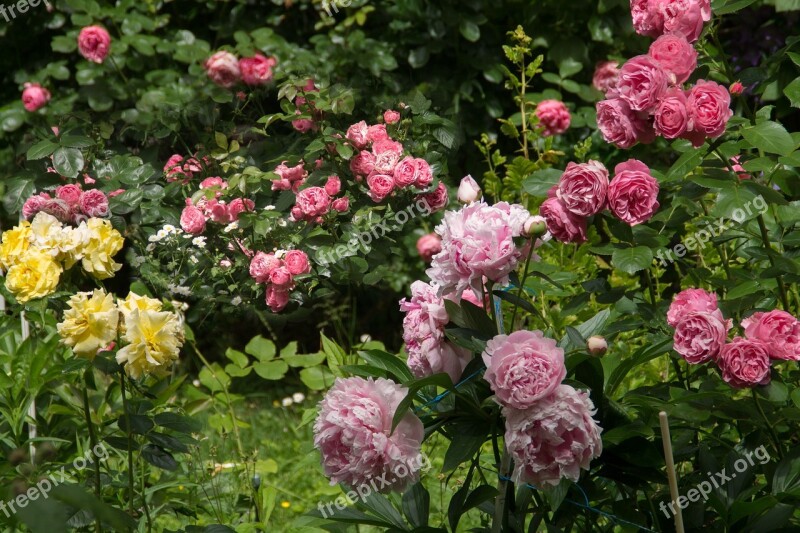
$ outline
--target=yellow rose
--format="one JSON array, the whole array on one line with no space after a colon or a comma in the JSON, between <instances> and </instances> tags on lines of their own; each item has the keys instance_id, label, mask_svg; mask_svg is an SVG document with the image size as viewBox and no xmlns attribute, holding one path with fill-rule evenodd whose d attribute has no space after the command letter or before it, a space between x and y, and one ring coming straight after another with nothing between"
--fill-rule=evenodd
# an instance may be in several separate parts
<instances>
[{"instance_id":1,"label":"yellow rose","mask_svg":"<svg viewBox=\"0 0 800 533\"><path fill-rule=\"evenodd\" d=\"M46 296L56 291L62 269L51 255L34 249L29 249L9 270L6 275L6 287L20 303L24 303L32 299Z\"/></svg>"},{"instance_id":2,"label":"yellow rose","mask_svg":"<svg viewBox=\"0 0 800 533\"><path fill-rule=\"evenodd\" d=\"M121 264L114 262L113 257L123 248L124 240L120 233L114 229L108 220L97 218L91 218L86 222L82 222L76 230L77 244L71 252L71 260L81 260L83 269L88 273L98 279L104 279L111 278L121 268Z\"/></svg>"},{"instance_id":3,"label":"yellow rose","mask_svg":"<svg viewBox=\"0 0 800 533\"><path fill-rule=\"evenodd\" d=\"M127 329L126 323L129 319L131 314L134 310L145 311L162 311L162 301L130 292L125 300L118 301L118 305L119 309L122 314L124 319L121 325L121 333L124 335Z\"/></svg>"},{"instance_id":4,"label":"yellow rose","mask_svg":"<svg viewBox=\"0 0 800 533\"><path fill-rule=\"evenodd\" d=\"M30 223L27 221L22 221L19 225L7 231L2 234L2 240L0 243L0 266L5 270L10 269L29 248L31 237Z\"/></svg>"},{"instance_id":5,"label":"yellow rose","mask_svg":"<svg viewBox=\"0 0 800 533\"><path fill-rule=\"evenodd\" d=\"M93 293L83 292L73 295L68 302L69 308L65 311L62 322L56 326L64 344L71 347L77 356L93 359L99 350L107 346L116 339L119 319L119 311L114 303L113 296L100 289L96 289Z\"/></svg>"},{"instance_id":6,"label":"yellow rose","mask_svg":"<svg viewBox=\"0 0 800 533\"><path fill-rule=\"evenodd\" d=\"M77 236L71 226L66 226L54 216L44 212L38 212L30 224L31 232L31 242L34 247L53 256L57 261L65 263L63 268L68 269L72 267L75 261L72 259L74 250L79 243Z\"/></svg>"},{"instance_id":7,"label":"yellow rose","mask_svg":"<svg viewBox=\"0 0 800 533\"><path fill-rule=\"evenodd\" d=\"M183 330L177 316L172 312L134 309L127 317L125 339L129 344L118 351L116 357L117 363L125 365L125 369L129 376L137 379L146 374L165 374L168 366L178 359L180 349L184 340Z\"/></svg>"}]
</instances>

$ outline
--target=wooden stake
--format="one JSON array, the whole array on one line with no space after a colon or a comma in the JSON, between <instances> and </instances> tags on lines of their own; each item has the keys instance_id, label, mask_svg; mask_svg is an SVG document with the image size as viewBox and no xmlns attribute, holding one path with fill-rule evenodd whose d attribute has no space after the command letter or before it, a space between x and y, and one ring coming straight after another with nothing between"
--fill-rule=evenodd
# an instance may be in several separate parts
<instances>
[{"instance_id":1,"label":"wooden stake","mask_svg":"<svg viewBox=\"0 0 800 533\"><path fill-rule=\"evenodd\" d=\"M675 521L676 533L684 533L684 527L682 517L682 508L677 504L679 498L677 476L673 456L669 426L668 421L668 414L662 410L659 414L661 432L666 466L671 497L676 512L675 517Z\"/></svg>"}]
</instances>

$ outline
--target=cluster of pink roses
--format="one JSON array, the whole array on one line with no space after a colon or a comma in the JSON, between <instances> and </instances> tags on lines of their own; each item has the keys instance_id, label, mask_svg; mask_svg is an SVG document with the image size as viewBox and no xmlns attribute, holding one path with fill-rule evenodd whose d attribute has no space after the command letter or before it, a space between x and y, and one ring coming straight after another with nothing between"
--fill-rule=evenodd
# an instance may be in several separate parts
<instances>
[{"instance_id":1,"label":"cluster of pink roses","mask_svg":"<svg viewBox=\"0 0 800 533\"><path fill-rule=\"evenodd\" d=\"M204 64L208 77L216 84L225 88L231 88L241 81L249 86L255 86L267 84L272 80L273 76L272 68L278 63L274 57L268 57L258 53L251 57L239 59L232 53L225 51L218 51L208 58Z\"/></svg>"},{"instance_id":2,"label":"cluster of pink roses","mask_svg":"<svg viewBox=\"0 0 800 533\"><path fill-rule=\"evenodd\" d=\"M597 412L587 393L562 383L566 375L563 350L552 339L545 337L541 331L517 331L509 335L499 335L488 341L482 357L486 367L484 378L488 381L498 403L503 406L503 414L506 420L505 444L515 463L513 479L517 482L556 486L563 477L577 482L581 469L589 469L590 461L602 453L601 429L592 416Z\"/></svg>"},{"instance_id":3,"label":"cluster of pink roses","mask_svg":"<svg viewBox=\"0 0 800 533\"><path fill-rule=\"evenodd\" d=\"M675 328L673 348L690 364L700 364L713 361L718 365L724 381L737 388L765 385L770 382L771 360L785 360L800 361L800 321L786 311L757 312L742 321L741 325L745 334L744 338L737 336L728 343L728 333L732 326L731 320L725 320L717 305L717 296L702 289L687 289L676 295L667 314L667 323Z\"/></svg>"},{"instance_id":4,"label":"cluster of pink roses","mask_svg":"<svg viewBox=\"0 0 800 533\"><path fill-rule=\"evenodd\" d=\"M209 166L210 162L208 158L204 157L200 160L197 156L184 158L181 154L173 154L167 161L163 168L166 178L168 182L180 181L186 185L194 176L194 174L199 173Z\"/></svg>"},{"instance_id":5,"label":"cluster of pink roses","mask_svg":"<svg viewBox=\"0 0 800 533\"><path fill-rule=\"evenodd\" d=\"M609 182L609 173L603 164L593 160L580 164L570 162L561 177L559 183L550 190L548 199L544 201L540 208L540 214L545 220L548 230L554 238L562 242L582 242L586 240L587 217L597 214L607 207L619 219L633 226L649 220L659 207L657 199L659 191L659 184L645 164L635 159L631 159L616 166L614 178Z\"/></svg>"},{"instance_id":6,"label":"cluster of pink roses","mask_svg":"<svg viewBox=\"0 0 800 533\"><path fill-rule=\"evenodd\" d=\"M84 218L107 218L110 214L108 196L98 189L91 189L84 191L78 184L68 184L56 188L54 197L45 192L34 195L27 199L22 208L22 216L27 220L32 219L37 213L42 212L48 213L64 223L78 223Z\"/></svg>"},{"instance_id":7,"label":"cluster of pink roses","mask_svg":"<svg viewBox=\"0 0 800 533\"><path fill-rule=\"evenodd\" d=\"M294 102L295 108L295 115L302 115L304 106L313 118L309 119L300 118L292 121L292 125L295 130L301 133L306 133L309 131L316 131L318 128L315 121L322 119L322 113L316 109L313 103L306 98L305 93L313 92L317 92L318 90L313 79L308 79L305 86L300 87L301 93L296 96Z\"/></svg>"},{"instance_id":8,"label":"cluster of pink roses","mask_svg":"<svg viewBox=\"0 0 800 533\"><path fill-rule=\"evenodd\" d=\"M333 210L339 213L346 212L349 208L349 196L336 197L342 190L340 177L333 175L329 176L323 187L316 186L308 187L298 191L299 186L303 184L305 177L297 178L300 174L296 169L303 166L301 165L283 170L282 175L279 171L280 167L275 172L282 176L281 180L273 182L273 190L276 190L276 183L279 189L289 186L296 193L295 204L292 208L290 221L306 221L316 223L322 223L324 216ZM308 174L303 170L304 175Z\"/></svg>"},{"instance_id":9,"label":"cluster of pink roses","mask_svg":"<svg viewBox=\"0 0 800 533\"><path fill-rule=\"evenodd\" d=\"M202 181L199 186L200 190L213 192L213 198L204 195L193 201L191 197L185 199L186 204L181 214L180 221L181 228L188 233L198 235L205 231L207 220L220 224L229 224L237 221L242 212L255 210L255 203L249 199L236 198L229 203L220 199L223 190L227 189L228 185L226 181L219 177L209 177Z\"/></svg>"},{"instance_id":10,"label":"cluster of pink roses","mask_svg":"<svg viewBox=\"0 0 800 533\"><path fill-rule=\"evenodd\" d=\"M701 146L706 138L715 138L722 135L732 114L729 91L715 82L700 80L688 90L681 88L697 67L697 53L692 44L699 37L703 23L710 19L710 8L705 0L632 0L631 7L636 28L639 33L656 37L647 54L637 56L629 60L619 69L608 63L596 71L594 85L606 91L606 99L597 103L597 122L605 140L622 148L629 148L638 142L649 143L658 135L668 139L684 138L690 140L694 146Z\"/></svg>"},{"instance_id":11,"label":"cluster of pink roses","mask_svg":"<svg viewBox=\"0 0 800 533\"><path fill-rule=\"evenodd\" d=\"M288 305L290 292L295 286L294 277L311 272L308 256L302 250L290 250L288 251L280 251L274 254L269 254L262 252L258 252L252 257L249 269L250 276L259 284L266 284L266 302L272 311L278 313Z\"/></svg>"}]
</instances>

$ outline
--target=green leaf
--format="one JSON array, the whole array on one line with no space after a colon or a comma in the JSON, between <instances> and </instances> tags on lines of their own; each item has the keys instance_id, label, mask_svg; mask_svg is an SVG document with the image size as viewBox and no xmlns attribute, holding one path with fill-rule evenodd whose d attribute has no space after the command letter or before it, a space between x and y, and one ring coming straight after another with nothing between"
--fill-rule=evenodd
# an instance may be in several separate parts
<instances>
[{"instance_id":1,"label":"green leaf","mask_svg":"<svg viewBox=\"0 0 800 533\"><path fill-rule=\"evenodd\" d=\"M793 151L796 145L791 136L781 124L771 121L766 121L760 123L755 126L743 129L741 133L744 138L756 148L767 152L787 156Z\"/></svg>"},{"instance_id":2,"label":"green leaf","mask_svg":"<svg viewBox=\"0 0 800 533\"><path fill-rule=\"evenodd\" d=\"M535 171L522 182L523 191L534 196L546 197L550 189L559 182L563 171L558 169L550 168Z\"/></svg>"},{"instance_id":3,"label":"green leaf","mask_svg":"<svg viewBox=\"0 0 800 533\"><path fill-rule=\"evenodd\" d=\"M260 361L253 364L254 371L261 377L268 380L277 380L282 379L288 370L288 364L280 359L275 361Z\"/></svg>"},{"instance_id":4,"label":"green leaf","mask_svg":"<svg viewBox=\"0 0 800 533\"><path fill-rule=\"evenodd\" d=\"M714 14L719 15L724 15L734 13L754 3L757 0L733 0L727 2L722 6L714 9Z\"/></svg>"},{"instance_id":5,"label":"green leaf","mask_svg":"<svg viewBox=\"0 0 800 533\"><path fill-rule=\"evenodd\" d=\"M290 367L297 368L297 367L304 368L312 367L320 364L326 359L326 355L322 352L311 354L302 354L284 355L280 358L285 361Z\"/></svg>"},{"instance_id":6,"label":"green leaf","mask_svg":"<svg viewBox=\"0 0 800 533\"><path fill-rule=\"evenodd\" d=\"M653 254L651 248L640 246L638 247L618 249L613 252L612 257L612 265L617 268L629 274L633 274L644 269L649 268L653 261Z\"/></svg>"},{"instance_id":7,"label":"green leaf","mask_svg":"<svg viewBox=\"0 0 800 533\"><path fill-rule=\"evenodd\" d=\"M790 101L793 107L800 107L800 76L793 81L785 87L783 92Z\"/></svg>"},{"instance_id":8,"label":"green leaf","mask_svg":"<svg viewBox=\"0 0 800 533\"><path fill-rule=\"evenodd\" d=\"M202 428L202 424L193 418L176 414L171 412L165 412L154 415L154 421L158 426L182 433L188 434L194 432L199 432Z\"/></svg>"},{"instance_id":9,"label":"green leaf","mask_svg":"<svg viewBox=\"0 0 800 533\"><path fill-rule=\"evenodd\" d=\"M255 357L260 361L268 361L274 358L276 354L276 349L274 343L260 335L258 335L249 341L245 348L245 352Z\"/></svg>"},{"instance_id":10,"label":"green leaf","mask_svg":"<svg viewBox=\"0 0 800 533\"><path fill-rule=\"evenodd\" d=\"M41 159L50 155L58 148L58 144L46 139L35 144L27 151L26 156L28 160L36 160Z\"/></svg>"},{"instance_id":11,"label":"green leaf","mask_svg":"<svg viewBox=\"0 0 800 533\"><path fill-rule=\"evenodd\" d=\"M84 166L84 160L83 155L80 150L73 148L60 147L53 152L53 165L55 170L61 175L70 178L76 178Z\"/></svg>"},{"instance_id":12,"label":"green leaf","mask_svg":"<svg viewBox=\"0 0 800 533\"><path fill-rule=\"evenodd\" d=\"M412 379L413 376L405 362L397 356L380 350L366 350L358 352L359 356L367 363L374 366L388 371L398 382L403 383Z\"/></svg>"},{"instance_id":13,"label":"green leaf","mask_svg":"<svg viewBox=\"0 0 800 533\"><path fill-rule=\"evenodd\" d=\"M402 509L412 526L421 528L427 526L428 522L430 506L430 494L420 481L413 485L403 494L402 501Z\"/></svg>"},{"instance_id":14,"label":"green leaf","mask_svg":"<svg viewBox=\"0 0 800 533\"><path fill-rule=\"evenodd\" d=\"M471 42L477 42L480 38L480 30L477 24L471 21L467 20L462 20L459 27L459 30L462 36L467 40Z\"/></svg>"},{"instance_id":15,"label":"green leaf","mask_svg":"<svg viewBox=\"0 0 800 533\"><path fill-rule=\"evenodd\" d=\"M333 374L327 367L321 366L313 366L315 367L306 368L300 371L300 379L310 390L323 390L332 386L335 380L335 376Z\"/></svg>"},{"instance_id":16,"label":"green leaf","mask_svg":"<svg viewBox=\"0 0 800 533\"><path fill-rule=\"evenodd\" d=\"M445 454L442 472L446 473L455 469L463 463L472 459L480 450L487 437L487 433L480 430L478 426L463 424L458 425L457 437L452 440Z\"/></svg>"},{"instance_id":17,"label":"green leaf","mask_svg":"<svg viewBox=\"0 0 800 533\"><path fill-rule=\"evenodd\" d=\"M92 146L95 144L93 140L88 137L84 136L70 135L66 135L59 139L59 143L63 146L73 148L87 148Z\"/></svg>"},{"instance_id":18,"label":"green leaf","mask_svg":"<svg viewBox=\"0 0 800 533\"><path fill-rule=\"evenodd\" d=\"M703 161L704 155L703 151L696 149L689 149L681 155L666 174L662 181L666 182L685 178L687 175Z\"/></svg>"},{"instance_id":19,"label":"green leaf","mask_svg":"<svg viewBox=\"0 0 800 533\"><path fill-rule=\"evenodd\" d=\"M142 448L141 453L142 457L151 464L159 468L170 471L173 471L177 469L178 465L173 456L168 452L152 444L148 444Z\"/></svg>"}]
</instances>

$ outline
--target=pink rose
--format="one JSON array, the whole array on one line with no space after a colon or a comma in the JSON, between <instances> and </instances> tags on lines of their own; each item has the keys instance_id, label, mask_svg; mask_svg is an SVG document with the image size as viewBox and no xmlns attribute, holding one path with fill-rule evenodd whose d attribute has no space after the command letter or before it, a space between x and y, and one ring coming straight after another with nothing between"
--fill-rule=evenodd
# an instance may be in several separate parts
<instances>
[{"instance_id":1,"label":"pink rose","mask_svg":"<svg viewBox=\"0 0 800 533\"><path fill-rule=\"evenodd\" d=\"M301 133L306 133L315 129L316 125L314 121L309 119L299 119L292 121L292 125L295 130ZM301 114L298 110L295 114Z\"/></svg>"},{"instance_id":2,"label":"pink rose","mask_svg":"<svg viewBox=\"0 0 800 533\"><path fill-rule=\"evenodd\" d=\"M741 325L744 330L747 339L761 341L768 346L770 359L800 361L800 323L793 315L781 310L774 310L769 312L757 312L742 321Z\"/></svg>"},{"instance_id":3,"label":"pink rose","mask_svg":"<svg viewBox=\"0 0 800 533\"><path fill-rule=\"evenodd\" d=\"M407 156L400 161L395 168L393 174L395 185L399 188L404 188L416 184L418 177L418 168L417 161L414 157Z\"/></svg>"},{"instance_id":4,"label":"pink rose","mask_svg":"<svg viewBox=\"0 0 800 533\"><path fill-rule=\"evenodd\" d=\"M656 133L668 139L673 139L681 137L687 130L689 122L689 115L687 107L687 100L682 90L674 88L667 91L667 92L658 104L654 112L654 128Z\"/></svg>"},{"instance_id":5,"label":"pink rose","mask_svg":"<svg viewBox=\"0 0 800 533\"><path fill-rule=\"evenodd\" d=\"M741 156L737 155L730 158L732 170L736 172L740 180L751 179L752 177L748 172L741 164Z\"/></svg>"},{"instance_id":6,"label":"pink rose","mask_svg":"<svg viewBox=\"0 0 800 533\"><path fill-rule=\"evenodd\" d=\"M232 88L241 78L241 74L237 58L232 53L225 51L218 51L205 61L205 67L208 77L216 84L225 88Z\"/></svg>"},{"instance_id":7,"label":"pink rose","mask_svg":"<svg viewBox=\"0 0 800 533\"><path fill-rule=\"evenodd\" d=\"M90 189L82 193L79 199L80 209L87 217L98 217L103 218L110 215L108 197L101 191L97 189Z\"/></svg>"},{"instance_id":8,"label":"pink rose","mask_svg":"<svg viewBox=\"0 0 800 533\"><path fill-rule=\"evenodd\" d=\"M345 196L337 199L333 201L332 206L333 210L338 211L336 212L343 213L349 210L349 197Z\"/></svg>"},{"instance_id":9,"label":"pink rose","mask_svg":"<svg viewBox=\"0 0 800 533\"><path fill-rule=\"evenodd\" d=\"M415 203L423 202L426 210L432 212L430 213L439 211L447 207L449 200L449 195L447 189L443 183L439 182L436 188L431 192L418 195L415 199Z\"/></svg>"},{"instance_id":10,"label":"pink rose","mask_svg":"<svg viewBox=\"0 0 800 533\"><path fill-rule=\"evenodd\" d=\"M78 206L81 200L82 192L83 192L80 186L76 184L69 184L57 187L55 193L57 198L67 203L73 209Z\"/></svg>"},{"instance_id":11,"label":"pink rose","mask_svg":"<svg viewBox=\"0 0 800 533\"><path fill-rule=\"evenodd\" d=\"M738 388L742 388L768 384L770 380L770 359L767 345L759 340L753 340L736 337L731 343L725 345L720 352L717 362L722 374L723 380L732 386Z\"/></svg>"},{"instance_id":12,"label":"pink rose","mask_svg":"<svg viewBox=\"0 0 800 533\"><path fill-rule=\"evenodd\" d=\"M672 84L683 84L691 75L697 67L697 52L693 46L681 35L677 34L664 34L651 44L649 50L648 55L654 59L669 76Z\"/></svg>"},{"instance_id":13,"label":"pink rose","mask_svg":"<svg viewBox=\"0 0 800 533\"><path fill-rule=\"evenodd\" d=\"M366 151L362 151L350 160L350 169L353 174L357 176L368 176L374 171L376 158L372 152Z\"/></svg>"},{"instance_id":14,"label":"pink rose","mask_svg":"<svg viewBox=\"0 0 800 533\"><path fill-rule=\"evenodd\" d=\"M267 57L257 52L254 57L243 58L239 60L238 65L241 75L242 81L246 84L252 86L267 84L271 81L273 76L272 67L276 65L277 61L271 57Z\"/></svg>"},{"instance_id":15,"label":"pink rose","mask_svg":"<svg viewBox=\"0 0 800 533\"><path fill-rule=\"evenodd\" d=\"M345 136L355 148L362 150L367 147L369 142L367 137L368 127L365 121L361 121L350 126L347 131Z\"/></svg>"},{"instance_id":16,"label":"pink rose","mask_svg":"<svg viewBox=\"0 0 800 533\"><path fill-rule=\"evenodd\" d=\"M614 61L605 61L597 64L593 75L592 82L594 88L601 92L605 93L612 89L616 88L618 80L619 74L618 62Z\"/></svg>"},{"instance_id":17,"label":"pink rose","mask_svg":"<svg viewBox=\"0 0 800 533\"><path fill-rule=\"evenodd\" d=\"M249 199L235 198L228 206L228 217L231 222L237 221L241 213L246 211L249 212L254 211L255 205L253 201Z\"/></svg>"},{"instance_id":18,"label":"pink rose","mask_svg":"<svg viewBox=\"0 0 800 533\"><path fill-rule=\"evenodd\" d=\"M666 316L667 323L675 328L682 318L689 313L695 312L710 313L718 311L717 295L714 293L710 293L702 289L687 289L678 293L673 299ZM719 319L723 318L720 312Z\"/></svg>"},{"instance_id":19,"label":"pink rose","mask_svg":"<svg viewBox=\"0 0 800 533\"><path fill-rule=\"evenodd\" d=\"M24 219L29 220L33 218L38 212L42 211L47 203L51 198L49 194L42 192L42 193L29 197L25 202L22 208L22 215Z\"/></svg>"},{"instance_id":20,"label":"pink rose","mask_svg":"<svg viewBox=\"0 0 800 533\"><path fill-rule=\"evenodd\" d=\"M620 70L619 80L615 90L618 96L628 103L632 110L648 112L654 108L668 87L669 79L667 73L654 59L647 55L640 55L632 58L625 63Z\"/></svg>"},{"instance_id":21,"label":"pink rose","mask_svg":"<svg viewBox=\"0 0 800 533\"><path fill-rule=\"evenodd\" d=\"M382 201L391 194L395 186L394 179L389 175L377 173L368 176L367 183L369 190L369 195L372 200L377 203Z\"/></svg>"},{"instance_id":22,"label":"pink rose","mask_svg":"<svg viewBox=\"0 0 800 533\"><path fill-rule=\"evenodd\" d=\"M324 188L328 195L333 196L337 195L341 190L341 182L338 176L333 175L328 178L325 184Z\"/></svg>"},{"instance_id":23,"label":"pink rose","mask_svg":"<svg viewBox=\"0 0 800 533\"><path fill-rule=\"evenodd\" d=\"M587 163L577 164L570 161L561 177L557 188L556 195L573 214L586 217L596 214L604 208L609 183L607 169L599 162L591 160Z\"/></svg>"},{"instance_id":24,"label":"pink rose","mask_svg":"<svg viewBox=\"0 0 800 533\"><path fill-rule=\"evenodd\" d=\"M403 152L403 146L401 143L387 139L375 141L372 147L372 151L375 157L374 171L378 173L387 174L391 175Z\"/></svg>"},{"instance_id":25,"label":"pink rose","mask_svg":"<svg viewBox=\"0 0 800 533\"><path fill-rule=\"evenodd\" d=\"M270 274L279 267L281 266L281 260L272 254L267 254L263 252L257 252L251 260L249 268L249 275L258 283L265 283L269 282Z\"/></svg>"},{"instance_id":26,"label":"pink rose","mask_svg":"<svg viewBox=\"0 0 800 533\"><path fill-rule=\"evenodd\" d=\"M586 219L569 211L563 201L555 197L550 197L541 204L539 213L545 220L547 229L556 240L567 243L580 243L586 241Z\"/></svg>"},{"instance_id":27,"label":"pink rose","mask_svg":"<svg viewBox=\"0 0 800 533\"><path fill-rule=\"evenodd\" d=\"M310 220L328 213L330 208L331 198L323 188L319 187L310 187L298 192L296 199L296 205L302 213L304 219Z\"/></svg>"},{"instance_id":28,"label":"pink rose","mask_svg":"<svg viewBox=\"0 0 800 533\"><path fill-rule=\"evenodd\" d=\"M78 50L83 57L88 60L97 63L102 63L109 53L111 42L111 38L107 30L99 26L89 26L81 29L78 38Z\"/></svg>"},{"instance_id":29,"label":"pink rose","mask_svg":"<svg viewBox=\"0 0 800 533\"><path fill-rule=\"evenodd\" d=\"M368 127L367 134L367 141L373 144L380 141L391 140L388 135L385 124L377 124Z\"/></svg>"},{"instance_id":30,"label":"pink rose","mask_svg":"<svg viewBox=\"0 0 800 533\"><path fill-rule=\"evenodd\" d=\"M552 100L544 100L539 103L536 108L535 113L539 120L540 124L544 129L542 135L546 137L556 135L560 135L568 129L571 121L571 116L569 110L562 101Z\"/></svg>"},{"instance_id":31,"label":"pink rose","mask_svg":"<svg viewBox=\"0 0 800 533\"><path fill-rule=\"evenodd\" d=\"M424 425L409 409L392 432L392 421L398 407L407 394L408 389L387 379L353 377L337 379L320 404L319 414L314 425L314 445L320 451L324 473L331 478L331 485L341 483L350 487L368 486L370 480L381 479L379 492L402 491L419 480L418 469L408 466L422 464L420 449L424 433Z\"/></svg>"},{"instance_id":32,"label":"pink rose","mask_svg":"<svg viewBox=\"0 0 800 533\"><path fill-rule=\"evenodd\" d=\"M725 131L729 118L733 115L730 106L730 95L724 87L712 81L699 80L695 86L690 89L687 104L689 115L689 129L709 137L714 138L721 136Z\"/></svg>"},{"instance_id":33,"label":"pink rose","mask_svg":"<svg viewBox=\"0 0 800 533\"><path fill-rule=\"evenodd\" d=\"M181 227L185 232L196 235L202 234L205 231L206 219L201 210L194 206L186 206L183 210L180 219L180 223Z\"/></svg>"},{"instance_id":34,"label":"pink rose","mask_svg":"<svg viewBox=\"0 0 800 533\"><path fill-rule=\"evenodd\" d=\"M71 221L74 212L68 204L62 200L58 199L50 199L45 202L42 208L42 211L51 215L63 222L67 222Z\"/></svg>"},{"instance_id":35,"label":"pink rose","mask_svg":"<svg viewBox=\"0 0 800 533\"><path fill-rule=\"evenodd\" d=\"M309 273L311 271L307 254L300 250L289 250L284 257L284 262L289 273L295 276Z\"/></svg>"},{"instance_id":36,"label":"pink rose","mask_svg":"<svg viewBox=\"0 0 800 533\"><path fill-rule=\"evenodd\" d=\"M710 5L701 7L701 0L650 0L648 8L663 23L662 28L663 33L679 33L685 36L690 43L698 39L703 29L703 22L710 19ZM708 10L708 18L704 17L706 9ZM708 0L703 3L708 4Z\"/></svg>"},{"instance_id":37,"label":"pink rose","mask_svg":"<svg viewBox=\"0 0 800 533\"><path fill-rule=\"evenodd\" d=\"M541 331L529 331L521 330L508 335L498 335L488 341L482 358L487 368L484 377L489 383L499 404L518 409L525 409L533 405L536 401L552 394L566 376L563 350L558 347L555 340L545 337Z\"/></svg>"},{"instance_id":38,"label":"pink rose","mask_svg":"<svg viewBox=\"0 0 800 533\"><path fill-rule=\"evenodd\" d=\"M289 290L293 284L293 276L286 266L280 266L272 270L269 275L269 282L280 289Z\"/></svg>"},{"instance_id":39,"label":"pink rose","mask_svg":"<svg viewBox=\"0 0 800 533\"><path fill-rule=\"evenodd\" d=\"M30 112L34 112L43 107L48 103L51 98L50 92L37 83L25 83L22 94L22 101L25 109Z\"/></svg>"},{"instance_id":40,"label":"pink rose","mask_svg":"<svg viewBox=\"0 0 800 533\"><path fill-rule=\"evenodd\" d=\"M424 262L429 263L435 255L439 253L442 248L441 243L441 239L436 233L429 233L419 238L416 244L417 251Z\"/></svg>"},{"instance_id":41,"label":"pink rose","mask_svg":"<svg viewBox=\"0 0 800 533\"><path fill-rule=\"evenodd\" d=\"M425 189L429 187L433 180L433 175L432 170L428 162L424 159L420 158L416 158L415 163L417 166L417 179L415 185L418 189Z\"/></svg>"},{"instance_id":42,"label":"pink rose","mask_svg":"<svg viewBox=\"0 0 800 533\"><path fill-rule=\"evenodd\" d=\"M635 159L631 159L615 166L615 175L609 186L608 195L608 205L610 210L621 220L633 226L649 220L659 207L657 199L659 191L659 185L656 179L651 176L649 168L643 163Z\"/></svg>"},{"instance_id":43,"label":"pink rose","mask_svg":"<svg viewBox=\"0 0 800 533\"><path fill-rule=\"evenodd\" d=\"M720 312L690 312L683 315L677 325L674 334L674 349L679 354L690 364L699 364L715 360L726 341L728 328Z\"/></svg>"},{"instance_id":44,"label":"pink rose","mask_svg":"<svg viewBox=\"0 0 800 533\"><path fill-rule=\"evenodd\" d=\"M293 167L287 167L284 161L272 171L281 178L272 182L272 190L297 190L304 182L308 175L302 162Z\"/></svg>"},{"instance_id":45,"label":"pink rose","mask_svg":"<svg viewBox=\"0 0 800 533\"><path fill-rule=\"evenodd\" d=\"M647 143L652 142L656 136L651 124L632 110L628 104L621 97L599 101L596 106L597 112L597 123L605 141L624 149L630 148L638 142Z\"/></svg>"},{"instance_id":46,"label":"pink rose","mask_svg":"<svg viewBox=\"0 0 800 533\"><path fill-rule=\"evenodd\" d=\"M735 81L737 82L732 83L729 88L729 93L734 96L738 96L742 94L744 91L744 87L742 83L739 81Z\"/></svg>"},{"instance_id":47,"label":"pink rose","mask_svg":"<svg viewBox=\"0 0 800 533\"><path fill-rule=\"evenodd\" d=\"M383 115L384 121L388 124L393 124L397 123L400 119L400 113L396 111L392 110L386 110Z\"/></svg>"},{"instance_id":48,"label":"pink rose","mask_svg":"<svg viewBox=\"0 0 800 533\"><path fill-rule=\"evenodd\" d=\"M266 303L273 313L277 313L283 310L289 302L289 291L275 286L276 285L268 285L266 292Z\"/></svg>"},{"instance_id":49,"label":"pink rose","mask_svg":"<svg viewBox=\"0 0 800 533\"><path fill-rule=\"evenodd\" d=\"M183 163L183 157L179 154L173 154L168 160L164 166L163 170L167 177L167 181L170 182L181 180L185 183L192 178L192 172L184 168Z\"/></svg>"},{"instance_id":50,"label":"pink rose","mask_svg":"<svg viewBox=\"0 0 800 533\"><path fill-rule=\"evenodd\" d=\"M660 35L663 29L663 19L653 10L649 8L650 0L631 0L630 4L633 26L638 34L652 37L656 37Z\"/></svg>"},{"instance_id":51,"label":"pink rose","mask_svg":"<svg viewBox=\"0 0 800 533\"><path fill-rule=\"evenodd\" d=\"M505 444L514 461L513 480L518 483L531 483L538 487L557 486L563 478L577 483L582 469L588 470L592 460L602 453L601 429L592 416L597 412L587 392L578 390L563 384L558 386L552 394L534 403L529 409L521 410L507 407L502 409L506 421Z\"/></svg>"}]
</instances>

